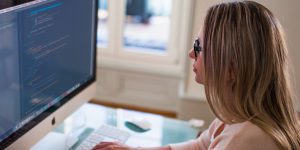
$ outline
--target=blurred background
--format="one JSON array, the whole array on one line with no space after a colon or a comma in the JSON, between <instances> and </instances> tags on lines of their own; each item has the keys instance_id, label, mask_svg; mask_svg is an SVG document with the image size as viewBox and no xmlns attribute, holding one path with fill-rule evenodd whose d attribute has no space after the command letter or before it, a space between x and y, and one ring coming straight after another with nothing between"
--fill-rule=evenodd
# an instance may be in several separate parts
<instances>
[{"instance_id":1,"label":"blurred background","mask_svg":"<svg viewBox=\"0 0 300 150\"><path fill-rule=\"evenodd\" d=\"M214 116L210 111L207 103L202 85L197 85L194 81L194 74L191 67L192 61L188 58L187 53L191 49L193 42L199 31L208 8L215 3L222 2L221 0L99 0L98 25L98 57L97 76L98 88L96 97L91 102L109 106L126 108L160 114L166 116L187 120L194 118L205 120L207 126ZM292 80L296 96L296 102L300 97L300 50L300 28L299 11L300 1L296 0L290 0L286 1L278 0L255 0L270 9L279 18L286 33L287 42L292 64L291 68ZM300 111L300 104L297 102L296 109Z\"/></svg>"}]
</instances>

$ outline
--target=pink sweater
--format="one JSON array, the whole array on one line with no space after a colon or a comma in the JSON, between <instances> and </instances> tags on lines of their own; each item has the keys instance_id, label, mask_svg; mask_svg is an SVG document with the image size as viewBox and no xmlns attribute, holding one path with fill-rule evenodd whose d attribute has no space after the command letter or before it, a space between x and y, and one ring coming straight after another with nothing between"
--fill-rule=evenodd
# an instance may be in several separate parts
<instances>
[{"instance_id":1,"label":"pink sweater","mask_svg":"<svg viewBox=\"0 0 300 150\"><path fill-rule=\"evenodd\" d=\"M252 123L247 121L242 123L238 123L230 125L225 124L218 119L215 119L211 124L209 128L203 132L199 138L187 142L170 145L173 150L279 150L274 140L261 129Z\"/></svg>"}]
</instances>

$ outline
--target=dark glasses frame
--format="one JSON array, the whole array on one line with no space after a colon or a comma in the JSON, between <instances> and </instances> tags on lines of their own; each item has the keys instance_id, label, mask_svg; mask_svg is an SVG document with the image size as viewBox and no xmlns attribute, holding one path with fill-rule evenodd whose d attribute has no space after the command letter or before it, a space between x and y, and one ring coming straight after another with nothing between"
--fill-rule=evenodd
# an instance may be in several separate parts
<instances>
[{"instance_id":1,"label":"dark glasses frame","mask_svg":"<svg viewBox=\"0 0 300 150\"><path fill-rule=\"evenodd\" d=\"M194 42L193 48L194 50L195 58L197 58L198 54L202 51L202 47L200 45L200 40L198 37Z\"/></svg>"}]
</instances>

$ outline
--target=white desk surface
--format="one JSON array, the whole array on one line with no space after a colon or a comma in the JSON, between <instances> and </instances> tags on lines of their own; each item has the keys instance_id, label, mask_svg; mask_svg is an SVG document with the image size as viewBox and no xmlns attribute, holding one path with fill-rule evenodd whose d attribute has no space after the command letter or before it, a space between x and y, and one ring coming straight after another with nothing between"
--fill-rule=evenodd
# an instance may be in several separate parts
<instances>
[{"instance_id":1,"label":"white desk surface","mask_svg":"<svg viewBox=\"0 0 300 150\"><path fill-rule=\"evenodd\" d=\"M126 143L131 146L136 146L149 147L166 145L172 143L176 143L188 140L195 138L196 135L199 129L194 128L189 126L187 122L179 120L167 118L159 115L128 110L122 109L115 109L102 106L94 104L87 103L82 106L53 131L36 144L31 150L41 150L39 149L48 150L66 150L66 143L70 142L70 135L80 131L86 128L97 128L103 124L108 124L129 132L131 136ZM129 119L134 117L141 117L146 119L152 123L151 130L143 133L139 133L131 130L125 126L124 122Z\"/></svg>"}]
</instances>

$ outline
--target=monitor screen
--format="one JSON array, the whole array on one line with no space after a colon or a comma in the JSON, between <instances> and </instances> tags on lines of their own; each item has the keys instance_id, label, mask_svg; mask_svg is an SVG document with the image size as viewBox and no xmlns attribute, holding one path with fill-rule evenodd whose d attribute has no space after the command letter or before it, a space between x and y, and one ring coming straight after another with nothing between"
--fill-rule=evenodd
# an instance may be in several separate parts
<instances>
[{"instance_id":1,"label":"monitor screen","mask_svg":"<svg viewBox=\"0 0 300 150\"><path fill-rule=\"evenodd\" d=\"M37 0L25 3L15 0L11 0L12 7L1 5L0 16L0 119L0 149L5 148L15 141L49 115L64 104L88 85L95 81L96 51L96 22L97 0ZM8 0L0 1L3 2Z\"/></svg>"}]
</instances>

